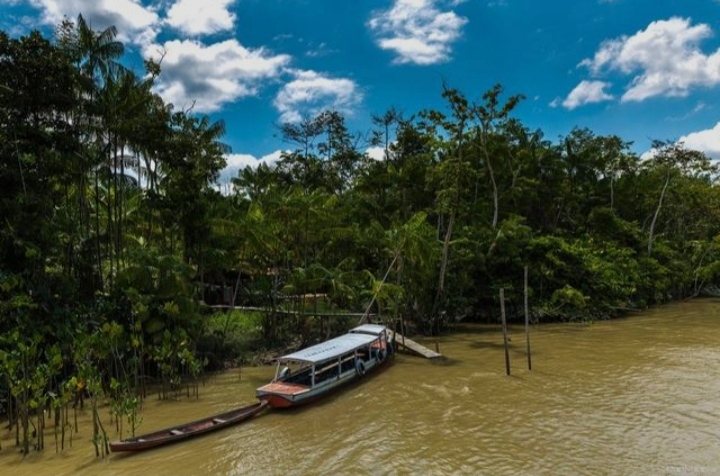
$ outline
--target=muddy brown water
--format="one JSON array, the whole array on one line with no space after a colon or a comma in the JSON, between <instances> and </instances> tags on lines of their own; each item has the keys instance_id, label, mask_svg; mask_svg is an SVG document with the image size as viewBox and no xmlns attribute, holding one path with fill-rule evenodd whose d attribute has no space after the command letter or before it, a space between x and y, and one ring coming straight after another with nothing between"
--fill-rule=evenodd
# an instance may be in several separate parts
<instances>
[{"instance_id":1,"label":"muddy brown water","mask_svg":"<svg viewBox=\"0 0 720 476\"><path fill-rule=\"evenodd\" d=\"M523 328L511 329L512 376L506 376L500 328L470 325L439 339L440 351L449 358L441 364L406 355L397 355L390 366L337 394L300 410L266 412L249 422L182 443L133 455L114 454L104 459L96 459L90 439L87 408L80 416L80 432L74 435L72 447L56 455L52 433L46 434L46 451L21 457L6 429L1 430L0 475L112 475L135 476L166 475L360 475L720 475L720 300L710 299L669 305L627 318L591 324L554 324L532 328L533 371L527 371ZM272 377L273 368L237 368L208 379L197 400L159 401L154 396L147 399L138 433L144 433L248 404L254 401L254 389ZM425 343L434 349L435 339Z\"/></svg>"}]
</instances>

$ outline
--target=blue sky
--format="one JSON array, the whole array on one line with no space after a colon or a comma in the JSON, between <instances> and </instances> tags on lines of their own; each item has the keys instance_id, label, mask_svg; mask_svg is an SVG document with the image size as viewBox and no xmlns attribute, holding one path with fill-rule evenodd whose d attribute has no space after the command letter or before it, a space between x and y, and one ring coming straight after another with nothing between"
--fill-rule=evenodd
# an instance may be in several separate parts
<instances>
[{"instance_id":1,"label":"blue sky","mask_svg":"<svg viewBox=\"0 0 720 476\"><path fill-rule=\"evenodd\" d=\"M162 57L163 74L156 90L169 102L226 121L226 141L233 149L225 176L234 175L239 167L276 158L286 146L278 136L276 125L330 108L342 111L352 132L366 134L371 128L370 117L394 106L410 115L424 108L442 108L440 94L443 81L475 100L496 83L501 83L506 93L526 95L515 114L527 127L542 129L550 141L569 133L573 127L588 127L597 134L616 134L633 143L638 154L647 150L652 139L677 140L720 159L720 0L381 0L0 0L0 28L16 36L35 28L48 30L65 16L74 19L81 12L96 30L115 24L127 49L126 63L140 70L143 56Z\"/></svg>"}]
</instances>

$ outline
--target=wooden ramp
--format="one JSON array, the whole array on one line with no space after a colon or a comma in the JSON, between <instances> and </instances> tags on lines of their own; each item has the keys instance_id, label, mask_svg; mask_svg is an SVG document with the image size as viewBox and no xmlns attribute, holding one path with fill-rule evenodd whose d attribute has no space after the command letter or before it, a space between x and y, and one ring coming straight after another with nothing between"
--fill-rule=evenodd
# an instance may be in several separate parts
<instances>
[{"instance_id":1,"label":"wooden ramp","mask_svg":"<svg viewBox=\"0 0 720 476\"><path fill-rule=\"evenodd\" d=\"M391 330L388 330L390 339L394 339L396 348L406 350L414 354L430 359L434 359L442 357L442 355L425 347L422 345L402 335Z\"/></svg>"}]
</instances>

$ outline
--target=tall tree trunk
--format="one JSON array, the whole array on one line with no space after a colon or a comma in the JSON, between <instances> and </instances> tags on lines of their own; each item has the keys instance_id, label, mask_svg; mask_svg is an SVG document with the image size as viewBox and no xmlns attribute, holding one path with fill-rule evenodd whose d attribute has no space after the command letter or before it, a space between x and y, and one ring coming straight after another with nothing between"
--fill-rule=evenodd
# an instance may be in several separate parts
<instances>
[{"instance_id":1,"label":"tall tree trunk","mask_svg":"<svg viewBox=\"0 0 720 476\"><path fill-rule=\"evenodd\" d=\"M438 282L438 287L434 304L433 305L432 315L433 323L437 322L437 327L439 330L439 316L437 316L442 300L445 294L445 281L449 256L449 250L453 232L457 212L455 207L451 212L443 243L443 247ZM433 332L432 328L434 327L431 322L431 334Z\"/></svg>"},{"instance_id":2,"label":"tall tree trunk","mask_svg":"<svg viewBox=\"0 0 720 476\"><path fill-rule=\"evenodd\" d=\"M652 220L649 231L648 246L648 256L652 255L652 250L654 237L654 233L656 224L663 202L670 180L670 168L668 167L666 175L666 179L660 195L659 201Z\"/></svg>"},{"instance_id":3,"label":"tall tree trunk","mask_svg":"<svg viewBox=\"0 0 720 476\"><path fill-rule=\"evenodd\" d=\"M104 280L102 272L102 255L101 253L102 245L100 237L100 201L99 194L100 196L99 186L100 176L99 178L100 171L96 168L95 173L95 231L97 271L100 277L100 282L101 290L104 286Z\"/></svg>"},{"instance_id":4,"label":"tall tree trunk","mask_svg":"<svg viewBox=\"0 0 720 476\"><path fill-rule=\"evenodd\" d=\"M493 168L490 160L489 155L486 150L486 163L490 177L493 190L493 217L491 226L493 230L497 228L498 217L499 213L499 204L498 189L495 177Z\"/></svg>"}]
</instances>

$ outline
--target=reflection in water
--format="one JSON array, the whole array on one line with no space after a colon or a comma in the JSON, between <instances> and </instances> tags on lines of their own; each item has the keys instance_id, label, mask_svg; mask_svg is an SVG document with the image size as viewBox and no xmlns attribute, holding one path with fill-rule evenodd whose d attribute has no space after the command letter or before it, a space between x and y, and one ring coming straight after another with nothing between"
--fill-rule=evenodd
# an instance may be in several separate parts
<instances>
[{"instance_id":1,"label":"reflection in water","mask_svg":"<svg viewBox=\"0 0 720 476\"><path fill-rule=\"evenodd\" d=\"M440 338L440 350L450 358L441 364L399 354L392 365L351 388L308 408L286 411L270 411L245 424L190 441L136 455L113 455L105 460L96 460L89 439L88 414L70 450L55 455L52 434L46 436L46 452L22 457L15 452L11 435L2 432L0 474L67 475L274 475L357 474L618 475L720 475L720 300L701 300L662 307L631 318L585 325L547 325L533 330L533 372L527 372L523 328L513 329L512 376L506 377L500 329L466 325L458 333ZM140 433L252 403L255 387L266 382L274 371L268 367L230 371L210 379L201 391L199 401L160 402L151 397L147 402Z\"/></svg>"}]
</instances>

